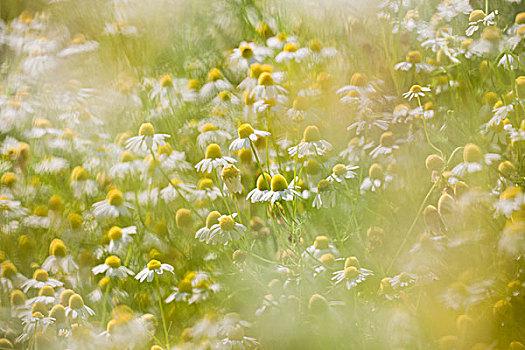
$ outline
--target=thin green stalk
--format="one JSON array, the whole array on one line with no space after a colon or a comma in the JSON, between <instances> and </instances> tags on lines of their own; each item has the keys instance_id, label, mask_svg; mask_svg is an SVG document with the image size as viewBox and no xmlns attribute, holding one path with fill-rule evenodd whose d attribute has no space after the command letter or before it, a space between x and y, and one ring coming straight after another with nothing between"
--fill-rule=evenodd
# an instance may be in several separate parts
<instances>
[{"instance_id":1,"label":"thin green stalk","mask_svg":"<svg viewBox=\"0 0 525 350\"><path fill-rule=\"evenodd\" d=\"M161 314L162 321L164 333L165 335L165 344L167 349L171 348L170 347L169 341L168 330L166 325L166 321L162 303L162 296L160 286L159 279L157 274L155 274L155 279L157 288L158 296L158 301Z\"/></svg>"}]
</instances>

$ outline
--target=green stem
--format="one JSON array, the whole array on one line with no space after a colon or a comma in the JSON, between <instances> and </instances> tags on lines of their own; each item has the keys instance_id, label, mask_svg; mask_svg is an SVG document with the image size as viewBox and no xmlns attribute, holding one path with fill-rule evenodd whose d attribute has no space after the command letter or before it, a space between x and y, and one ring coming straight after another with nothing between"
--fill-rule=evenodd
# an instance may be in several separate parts
<instances>
[{"instance_id":1,"label":"green stem","mask_svg":"<svg viewBox=\"0 0 525 350\"><path fill-rule=\"evenodd\" d=\"M165 335L165 344L167 349L171 348L170 347L168 333L165 316L162 304L162 295L161 293L159 279L157 274L155 274L155 279L157 288L158 296L158 301L161 314L162 321L164 333Z\"/></svg>"}]
</instances>

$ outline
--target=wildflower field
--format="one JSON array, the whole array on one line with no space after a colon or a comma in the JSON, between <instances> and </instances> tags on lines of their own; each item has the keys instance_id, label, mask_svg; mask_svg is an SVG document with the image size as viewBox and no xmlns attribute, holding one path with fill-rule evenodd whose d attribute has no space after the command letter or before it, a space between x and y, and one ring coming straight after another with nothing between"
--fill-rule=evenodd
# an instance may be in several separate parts
<instances>
[{"instance_id":1,"label":"wildflower field","mask_svg":"<svg viewBox=\"0 0 525 350\"><path fill-rule=\"evenodd\" d=\"M0 349L65 350L286 349L524 350L525 342L525 0L13 0L0 1Z\"/></svg>"}]
</instances>

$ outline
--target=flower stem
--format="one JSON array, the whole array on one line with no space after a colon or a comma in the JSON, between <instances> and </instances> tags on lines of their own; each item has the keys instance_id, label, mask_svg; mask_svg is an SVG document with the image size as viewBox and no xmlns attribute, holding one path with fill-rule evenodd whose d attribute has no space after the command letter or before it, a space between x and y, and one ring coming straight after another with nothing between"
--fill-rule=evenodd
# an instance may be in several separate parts
<instances>
[{"instance_id":1,"label":"flower stem","mask_svg":"<svg viewBox=\"0 0 525 350\"><path fill-rule=\"evenodd\" d=\"M161 315L164 333L165 335L165 344L167 349L171 348L170 347L168 333L165 316L162 304L162 298L158 276L159 275L155 274L155 277L158 295L159 308L160 308Z\"/></svg>"}]
</instances>

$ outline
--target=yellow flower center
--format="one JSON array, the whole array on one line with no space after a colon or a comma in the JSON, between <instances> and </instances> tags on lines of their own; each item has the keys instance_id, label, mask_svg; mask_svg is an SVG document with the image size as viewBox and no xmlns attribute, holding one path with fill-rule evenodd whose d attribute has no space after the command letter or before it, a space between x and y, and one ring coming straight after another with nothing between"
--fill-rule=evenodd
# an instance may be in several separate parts
<instances>
[{"instance_id":1,"label":"yellow flower center","mask_svg":"<svg viewBox=\"0 0 525 350\"><path fill-rule=\"evenodd\" d=\"M27 298L23 292L19 290L14 290L11 294L10 298L11 304L11 305L18 306L24 305L27 299Z\"/></svg>"},{"instance_id":2,"label":"yellow flower center","mask_svg":"<svg viewBox=\"0 0 525 350\"><path fill-rule=\"evenodd\" d=\"M320 40L316 39L314 39L310 41L309 46L310 50L311 50L314 52L320 52L323 46Z\"/></svg>"},{"instance_id":3,"label":"yellow flower center","mask_svg":"<svg viewBox=\"0 0 525 350\"><path fill-rule=\"evenodd\" d=\"M82 309L84 306L84 302L82 298L79 294L74 294L70 297L69 302L69 306L70 308L75 310Z\"/></svg>"},{"instance_id":4,"label":"yellow flower center","mask_svg":"<svg viewBox=\"0 0 525 350\"><path fill-rule=\"evenodd\" d=\"M109 204L113 206L121 206L124 202L123 195L121 191L117 189L113 189L109 191L107 195L107 199L109 200Z\"/></svg>"},{"instance_id":5,"label":"yellow flower center","mask_svg":"<svg viewBox=\"0 0 525 350\"><path fill-rule=\"evenodd\" d=\"M197 186L199 190L210 189L214 188L213 187L213 182L211 179L205 178L201 178L203 179L200 179Z\"/></svg>"},{"instance_id":6,"label":"yellow flower center","mask_svg":"<svg viewBox=\"0 0 525 350\"><path fill-rule=\"evenodd\" d=\"M318 250L323 250L328 248L329 246L329 241L328 237L324 236L317 236L315 239L314 244L314 248Z\"/></svg>"},{"instance_id":7,"label":"yellow flower center","mask_svg":"<svg viewBox=\"0 0 525 350\"><path fill-rule=\"evenodd\" d=\"M410 92L414 93L418 93L422 92L422 87L419 85L414 85L410 88Z\"/></svg>"},{"instance_id":8,"label":"yellow flower center","mask_svg":"<svg viewBox=\"0 0 525 350\"><path fill-rule=\"evenodd\" d=\"M176 213L176 223L177 227L181 229L186 228L191 228L193 224L193 218L190 210L189 209L181 208Z\"/></svg>"},{"instance_id":9,"label":"yellow flower center","mask_svg":"<svg viewBox=\"0 0 525 350\"><path fill-rule=\"evenodd\" d=\"M155 259L151 259L147 265L148 270L156 270L160 268L161 268L161 262Z\"/></svg>"},{"instance_id":10,"label":"yellow flower center","mask_svg":"<svg viewBox=\"0 0 525 350\"><path fill-rule=\"evenodd\" d=\"M161 77L161 81L160 83L162 88L167 87L173 87L173 83L172 78L170 74L166 74Z\"/></svg>"},{"instance_id":11,"label":"yellow flower center","mask_svg":"<svg viewBox=\"0 0 525 350\"><path fill-rule=\"evenodd\" d=\"M336 164L332 169L334 174L338 176L343 176L347 171L346 166L342 164Z\"/></svg>"},{"instance_id":12,"label":"yellow flower center","mask_svg":"<svg viewBox=\"0 0 525 350\"><path fill-rule=\"evenodd\" d=\"M233 219L232 218L228 216L225 216L221 218L219 222L220 228L225 231L230 231L235 227L235 223Z\"/></svg>"},{"instance_id":13,"label":"yellow flower center","mask_svg":"<svg viewBox=\"0 0 525 350\"><path fill-rule=\"evenodd\" d=\"M51 310L49 316L53 318L54 318L56 323L59 324L65 323L66 319L66 315L65 308L60 304L56 304Z\"/></svg>"},{"instance_id":14,"label":"yellow flower center","mask_svg":"<svg viewBox=\"0 0 525 350\"><path fill-rule=\"evenodd\" d=\"M330 191L332 188L332 184L328 181L324 179L323 179L319 181L317 186L318 192L319 193Z\"/></svg>"},{"instance_id":15,"label":"yellow flower center","mask_svg":"<svg viewBox=\"0 0 525 350\"><path fill-rule=\"evenodd\" d=\"M228 166L223 168L221 175L223 179L234 178L238 176L240 172L239 169L232 164Z\"/></svg>"},{"instance_id":16,"label":"yellow flower center","mask_svg":"<svg viewBox=\"0 0 525 350\"><path fill-rule=\"evenodd\" d=\"M254 131L253 127L249 124L242 124L238 129L238 134L241 139L249 137L250 135L254 133Z\"/></svg>"},{"instance_id":17,"label":"yellow flower center","mask_svg":"<svg viewBox=\"0 0 525 350\"><path fill-rule=\"evenodd\" d=\"M323 254L319 259L321 263L329 267L333 266L334 265L336 261L334 256L332 254L328 253L327 254Z\"/></svg>"},{"instance_id":18,"label":"yellow flower center","mask_svg":"<svg viewBox=\"0 0 525 350\"><path fill-rule=\"evenodd\" d=\"M6 172L8 173L3 174L1 178L0 179L0 184L3 186L7 187L11 187L16 183L17 179L15 174L11 172Z\"/></svg>"},{"instance_id":19,"label":"yellow flower center","mask_svg":"<svg viewBox=\"0 0 525 350\"><path fill-rule=\"evenodd\" d=\"M208 80L212 82L214 82L223 78L223 75L218 68L213 68L209 71L208 76Z\"/></svg>"},{"instance_id":20,"label":"yellow flower center","mask_svg":"<svg viewBox=\"0 0 525 350\"><path fill-rule=\"evenodd\" d=\"M140 127L139 131L139 135L142 136L153 136L155 132L153 125L150 123L143 123Z\"/></svg>"},{"instance_id":21,"label":"yellow flower center","mask_svg":"<svg viewBox=\"0 0 525 350\"><path fill-rule=\"evenodd\" d=\"M222 91L218 93L221 100L226 102L231 101L231 92L229 91Z\"/></svg>"},{"instance_id":22,"label":"yellow flower center","mask_svg":"<svg viewBox=\"0 0 525 350\"><path fill-rule=\"evenodd\" d=\"M188 79L187 86L188 88L193 90L197 90L200 86L199 80L195 79L190 79L189 81Z\"/></svg>"},{"instance_id":23,"label":"yellow flower center","mask_svg":"<svg viewBox=\"0 0 525 350\"><path fill-rule=\"evenodd\" d=\"M358 269L360 266L358 259L354 256L350 257L348 257L345 261L345 269L352 266L352 267L356 267Z\"/></svg>"},{"instance_id":24,"label":"yellow flower center","mask_svg":"<svg viewBox=\"0 0 525 350\"><path fill-rule=\"evenodd\" d=\"M216 131L218 128L214 125L210 123L206 123L201 129L201 133L204 133L210 131Z\"/></svg>"},{"instance_id":25,"label":"yellow flower center","mask_svg":"<svg viewBox=\"0 0 525 350\"><path fill-rule=\"evenodd\" d=\"M206 219L206 226L207 228L211 228L211 227L219 222L218 220L221 215L218 211L213 211L209 213Z\"/></svg>"},{"instance_id":26,"label":"yellow flower center","mask_svg":"<svg viewBox=\"0 0 525 350\"><path fill-rule=\"evenodd\" d=\"M258 85L267 86L273 86L274 84L274 80L272 75L268 72L262 72L259 77L258 80Z\"/></svg>"},{"instance_id":27,"label":"yellow flower center","mask_svg":"<svg viewBox=\"0 0 525 350\"><path fill-rule=\"evenodd\" d=\"M274 175L271 181L271 190L275 192L280 191L282 191L288 188L288 184L286 180L282 175L278 174Z\"/></svg>"},{"instance_id":28,"label":"yellow flower center","mask_svg":"<svg viewBox=\"0 0 525 350\"><path fill-rule=\"evenodd\" d=\"M303 138L305 142L312 142L320 140L320 132L317 126L311 125L306 127L303 133Z\"/></svg>"},{"instance_id":29,"label":"yellow flower center","mask_svg":"<svg viewBox=\"0 0 525 350\"><path fill-rule=\"evenodd\" d=\"M431 171L439 171L443 168L445 164L443 159L439 155L433 154L428 156L425 163L428 170Z\"/></svg>"},{"instance_id":30,"label":"yellow flower center","mask_svg":"<svg viewBox=\"0 0 525 350\"><path fill-rule=\"evenodd\" d=\"M1 272L1 276L4 278L10 279L11 278L17 274L18 272L16 268L11 262L5 261L3 261L1 267L2 267Z\"/></svg>"},{"instance_id":31,"label":"yellow flower center","mask_svg":"<svg viewBox=\"0 0 525 350\"><path fill-rule=\"evenodd\" d=\"M492 41L497 41L500 39L501 35L501 33L499 28L495 26L491 26L485 28L482 33L482 38L483 40Z\"/></svg>"},{"instance_id":32,"label":"yellow flower center","mask_svg":"<svg viewBox=\"0 0 525 350\"><path fill-rule=\"evenodd\" d=\"M38 269L34 272L33 279L40 282L45 282L47 281L49 276L47 271L40 269Z\"/></svg>"},{"instance_id":33,"label":"yellow flower center","mask_svg":"<svg viewBox=\"0 0 525 350\"><path fill-rule=\"evenodd\" d=\"M43 205L38 205L34 210L34 215L37 216L41 217L45 217L48 215L48 211L47 207Z\"/></svg>"},{"instance_id":34,"label":"yellow flower center","mask_svg":"<svg viewBox=\"0 0 525 350\"><path fill-rule=\"evenodd\" d=\"M422 56L420 52L418 51L409 51L406 57L406 62L415 64L423 62L422 61Z\"/></svg>"},{"instance_id":35,"label":"yellow flower center","mask_svg":"<svg viewBox=\"0 0 525 350\"><path fill-rule=\"evenodd\" d=\"M215 159L220 158L222 157L222 153L219 145L215 144L209 144L206 150L205 157L205 158L210 159Z\"/></svg>"},{"instance_id":36,"label":"yellow flower center","mask_svg":"<svg viewBox=\"0 0 525 350\"><path fill-rule=\"evenodd\" d=\"M286 52L296 52L297 50L297 46L293 43L286 43L284 46L283 50Z\"/></svg>"},{"instance_id":37,"label":"yellow flower center","mask_svg":"<svg viewBox=\"0 0 525 350\"><path fill-rule=\"evenodd\" d=\"M258 179L257 180L257 186L258 190L262 191L269 190L268 185L269 184L271 183L272 179L270 175L266 173L264 173L264 178L263 175L259 175Z\"/></svg>"},{"instance_id":38,"label":"yellow flower center","mask_svg":"<svg viewBox=\"0 0 525 350\"><path fill-rule=\"evenodd\" d=\"M375 180L378 179L382 179L384 175L383 171L383 167L379 164L376 163L372 164L369 170L369 176L370 178Z\"/></svg>"},{"instance_id":39,"label":"yellow flower center","mask_svg":"<svg viewBox=\"0 0 525 350\"><path fill-rule=\"evenodd\" d=\"M134 155L130 152L129 151L125 151L122 155L121 157L121 161L122 163L129 162L133 161L135 159Z\"/></svg>"},{"instance_id":40,"label":"yellow flower center","mask_svg":"<svg viewBox=\"0 0 525 350\"><path fill-rule=\"evenodd\" d=\"M253 52L252 48L248 46L242 46L238 49L240 49L241 54L243 58L247 59L253 56L254 53Z\"/></svg>"},{"instance_id":41,"label":"yellow flower center","mask_svg":"<svg viewBox=\"0 0 525 350\"><path fill-rule=\"evenodd\" d=\"M56 240L53 240L50 246L51 255L58 257L65 257L67 253L67 249L63 241L59 239L54 239Z\"/></svg>"},{"instance_id":42,"label":"yellow flower center","mask_svg":"<svg viewBox=\"0 0 525 350\"><path fill-rule=\"evenodd\" d=\"M54 289L50 286L45 286L40 289L38 294L39 296L54 297Z\"/></svg>"},{"instance_id":43,"label":"yellow flower center","mask_svg":"<svg viewBox=\"0 0 525 350\"><path fill-rule=\"evenodd\" d=\"M63 202L61 196L56 194L54 195L52 195L48 202L48 206L50 210L56 211L60 211L61 210L63 206Z\"/></svg>"},{"instance_id":44,"label":"yellow flower center","mask_svg":"<svg viewBox=\"0 0 525 350\"><path fill-rule=\"evenodd\" d=\"M345 278L349 279L353 279L359 276L359 274L358 269L354 266L349 266L344 269Z\"/></svg>"},{"instance_id":45,"label":"yellow flower center","mask_svg":"<svg viewBox=\"0 0 525 350\"><path fill-rule=\"evenodd\" d=\"M481 149L476 145L474 144L467 144L464 149L463 156L464 161L470 163L475 163L480 162L483 156Z\"/></svg>"},{"instance_id":46,"label":"yellow flower center","mask_svg":"<svg viewBox=\"0 0 525 350\"><path fill-rule=\"evenodd\" d=\"M70 213L68 216L68 220L70 225L72 229L76 229L80 228L83 222L83 217L78 214L74 213Z\"/></svg>"},{"instance_id":47,"label":"yellow flower center","mask_svg":"<svg viewBox=\"0 0 525 350\"><path fill-rule=\"evenodd\" d=\"M180 293L192 293L192 286L191 281L187 279L184 279L180 281L178 285L178 289Z\"/></svg>"},{"instance_id":48,"label":"yellow flower center","mask_svg":"<svg viewBox=\"0 0 525 350\"><path fill-rule=\"evenodd\" d=\"M471 12L469 18L469 22L476 22L485 18L486 16L486 14L481 10L475 10Z\"/></svg>"},{"instance_id":49,"label":"yellow flower center","mask_svg":"<svg viewBox=\"0 0 525 350\"><path fill-rule=\"evenodd\" d=\"M123 235L122 229L121 228L117 226L112 226L114 227L111 227L108 233L108 237L113 241L117 241L121 239Z\"/></svg>"},{"instance_id":50,"label":"yellow flower center","mask_svg":"<svg viewBox=\"0 0 525 350\"><path fill-rule=\"evenodd\" d=\"M113 255L108 257L105 260L105 265L115 269L115 268L119 268L121 265L121 259L116 256Z\"/></svg>"},{"instance_id":51,"label":"yellow flower center","mask_svg":"<svg viewBox=\"0 0 525 350\"><path fill-rule=\"evenodd\" d=\"M515 18L515 24L520 25L521 25L525 24L525 12L521 12L517 14Z\"/></svg>"},{"instance_id":52,"label":"yellow flower center","mask_svg":"<svg viewBox=\"0 0 525 350\"><path fill-rule=\"evenodd\" d=\"M382 134L380 138L380 145L384 147L391 147L394 145L395 141L392 132L387 131Z\"/></svg>"}]
</instances>

